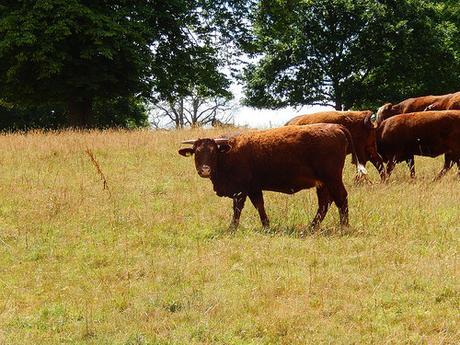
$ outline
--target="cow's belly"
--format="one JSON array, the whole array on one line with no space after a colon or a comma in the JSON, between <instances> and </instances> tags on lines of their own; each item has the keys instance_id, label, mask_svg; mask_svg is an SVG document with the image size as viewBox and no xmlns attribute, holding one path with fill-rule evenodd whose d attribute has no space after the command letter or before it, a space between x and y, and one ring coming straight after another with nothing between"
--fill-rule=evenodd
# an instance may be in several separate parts
<instances>
[{"instance_id":1,"label":"cow's belly","mask_svg":"<svg viewBox=\"0 0 460 345\"><path fill-rule=\"evenodd\" d=\"M262 184L260 189L267 191L271 191L284 193L289 194L293 194L301 190L306 189L312 188L318 186L322 184L320 181L312 178L298 177L297 178L293 178L289 180L283 181L265 181Z\"/></svg>"},{"instance_id":2,"label":"cow's belly","mask_svg":"<svg viewBox=\"0 0 460 345\"><path fill-rule=\"evenodd\" d=\"M438 142L425 143L423 142L416 142L411 144L410 151L415 155L417 155L431 157L436 157L444 153L445 153L447 148L445 146Z\"/></svg>"}]
</instances>

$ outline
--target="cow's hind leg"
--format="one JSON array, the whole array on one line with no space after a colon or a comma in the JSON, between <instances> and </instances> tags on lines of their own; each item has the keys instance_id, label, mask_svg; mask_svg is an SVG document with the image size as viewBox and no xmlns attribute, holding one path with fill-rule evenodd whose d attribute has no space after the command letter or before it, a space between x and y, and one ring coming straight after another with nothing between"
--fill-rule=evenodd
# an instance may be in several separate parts
<instances>
[{"instance_id":1,"label":"cow's hind leg","mask_svg":"<svg viewBox=\"0 0 460 345\"><path fill-rule=\"evenodd\" d=\"M456 155L454 159L453 157L452 159L457 166L457 176L460 180L460 155Z\"/></svg>"},{"instance_id":2,"label":"cow's hind leg","mask_svg":"<svg viewBox=\"0 0 460 345\"><path fill-rule=\"evenodd\" d=\"M253 192L248 195L252 203L257 210L259 214L262 225L265 229L269 227L269 220L267 215L265 211L264 202L262 191L258 190L260 191Z\"/></svg>"},{"instance_id":3,"label":"cow's hind leg","mask_svg":"<svg viewBox=\"0 0 460 345\"><path fill-rule=\"evenodd\" d=\"M386 168L386 180L387 182L396 164L396 161L395 156L388 161Z\"/></svg>"},{"instance_id":4,"label":"cow's hind leg","mask_svg":"<svg viewBox=\"0 0 460 345\"><path fill-rule=\"evenodd\" d=\"M408 165L410 172L410 176L411 178L415 178L415 163L414 156L409 157L411 158L406 159L406 164Z\"/></svg>"},{"instance_id":5,"label":"cow's hind leg","mask_svg":"<svg viewBox=\"0 0 460 345\"><path fill-rule=\"evenodd\" d=\"M234 231L238 227L241 213L242 209L243 209L246 198L246 195L242 194L238 195L236 195L233 199L233 217L230 225L229 228L230 231Z\"/></svg>"},{"instance_id":6,"label":"cow's hind leg","mask_svg":"<svg viewBox=\"0 0 460 345\"><path fill-rule=\"evenodd\" d=\"M437 175L434 179L436 181L442 178L453 166L455 162L455 161L450 155L446 154L445 155L444 165L442 169ZM458 165L458 162L457 163Z\"/></svg>"},{"instance_id":7,"label":"cow's hind leg","mask_svg":"<svg viewBox=\"0 0 460 345\"><path fill-rule=\"evenodd\" d=\"M326 186L322 185L322 186L317 187L316 192L317 192L318 202L318 209L316 214L313 220L312 221L311 226L313 229L317 229L319 225L323 220L327 212L332 201L328 190Z\"/></svg>"},{"instance_id":8,"label":"cow's hind leg","mask_svg":"<svg viewBox=\"0 0 460 345\"><path fill-rule=\"evenodd\" d=\"M358 185L365 183L371 184L371 182L368 176L366 171L365 166L368 160L367 155L364 148L363 147L359 147L357 148L356 149L356 157L352 153L352 163L355 164L357 169L357 173L354 179L355 184Z\"/></svg>"},{"instance_id":9,"label":"cow's hind leg","mask_svg":"<svg viewBox=\"0 0 460 345\"><path fill-rule=\"evenodd\" d=\"M340 180L328 187L330 193L334 202L339 209L340 221L341 226L349 226L348 205L347 192L343 184L342 180Z\"/></svg>"}]
</instances>

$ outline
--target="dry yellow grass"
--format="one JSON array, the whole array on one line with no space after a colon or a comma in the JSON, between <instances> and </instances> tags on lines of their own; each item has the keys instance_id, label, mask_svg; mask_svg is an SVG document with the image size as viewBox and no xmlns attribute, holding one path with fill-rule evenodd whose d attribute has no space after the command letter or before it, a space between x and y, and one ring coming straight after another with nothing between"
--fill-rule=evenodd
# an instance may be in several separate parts
<instances>
[{"instance_id":1,"label":"dry yellow grass","mask_svg":"<svg viewBox=\"0 0 460 345\"><path fill-rule=\"evenodd\" d=\"M180 140L193 137L217 135L221 132L195 130L175 132L92 132L32 133L0 136L0 344L402 344L460 344L458 243L460 224L460 181L451 173L439 183L430 182L441 165L441 159L416 159L418 179L411 182L404 164L397 168L389 184L353 186L354 170L348 160L345 177L350 199L351 228L345 233L337 229L338 211L332 206L319 233L300 238L296 235L313 217L316 207L316 195L312 189L291 196L266 192L266 206L273 225L269 233L262 231L255 211L249 203L243 211L241 226L235 234L225 233L231 214L231 201L214 195L210 182L196 176L192 160L177 155ZM100 173L86 153L87 148L92 152L110 190L104 189ZM372 180L378 181L376 172L368 165Z\"/></svg>"}]
</instances>

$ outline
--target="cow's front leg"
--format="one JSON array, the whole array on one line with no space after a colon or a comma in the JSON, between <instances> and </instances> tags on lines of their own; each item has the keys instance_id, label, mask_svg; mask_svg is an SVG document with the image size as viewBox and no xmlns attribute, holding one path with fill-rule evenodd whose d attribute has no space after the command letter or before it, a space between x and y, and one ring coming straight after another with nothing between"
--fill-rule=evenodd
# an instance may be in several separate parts
<instances>
[{"instance_id":1,"label":"cow's front leg","mask_svg":"<svg viewBox=\"0 0 460 345\"><path fill-rule=\"evenodd\" d=\"M261 190L258 191L254 192L253 192L248 195L252 203L257 210L259 214L262 225L265 229L269 227L269 220L264 207L264 202L263 195Z\"/></svg>"},{"instance_id":2,"label":"cow's front leg","mask_svg":"<svg viewBox=\"0 0 460 345\"><path fill-rule=\"evenodd\" d=\"M242 209L243 209L246 198L246 195L242 193L237 193L233 198L233 217L231 223L228 230L232 231L236 230L239 224L240 217Z\"/></svg>"},{"instance_id":3,"label":"cow's front leg","mask_svg":"<svg viewBox=\"0 0 460 345\"><path fill-rule=\"evenodd\" d=\"M408 165L410 172L410 177L414 179L415 177L415 160L413 155L406 160L406 164Z\"/></svg>"},{"instance_id":4,"label":"cow's front leg","mask_svg":"<svg viewBox=\"0 0 460 345\"><path fill-rule=\"evenodd\" d=\"M396 159L397 158L393 157L388 161L386 169L386 180L387 182L396 164Z\"/></svg>"},{"instance_id":5,"label":"cow's front leg","mask_svg":"<svg viewBox=\"0 0 460 345\"><path fill-rule=\"evenodd\" d=\"M386 179L386 174L383 160L381 156L376 152L372 152L374 153L370 154L370 160L379 173L381 180L381 182L384 182Z\"/></svg>"}]
</instances>

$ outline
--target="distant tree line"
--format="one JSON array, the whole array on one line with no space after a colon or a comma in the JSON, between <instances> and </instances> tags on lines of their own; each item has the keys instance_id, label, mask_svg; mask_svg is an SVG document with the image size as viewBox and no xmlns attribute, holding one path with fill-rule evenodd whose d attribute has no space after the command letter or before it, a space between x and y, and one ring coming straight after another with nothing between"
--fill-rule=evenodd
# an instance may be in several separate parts
<instances>
[{"instance_id":1,"label":"distant tree line","mask_svg":"<svg viewBox=\"0 0 460 345\"><path fill-rule=\"evenodd\" d=\"M0 129L58 128L65 127L118 127L131 128L148 125L148 109L154 113L154 121L163 115L176 127L205 124L218 119L218 110L226 107L232 96L229 90L232 79L237 78L244 86L244 104L261 108L273 108L314 104L332 105L336 108L374 108L388 100L395 101L412 96L450 92L460 89L460 3L456 0L435 1L423 0L277 0L160 0L156 1L48 0L0 1Z\"/></svg>"}]
</instances>

